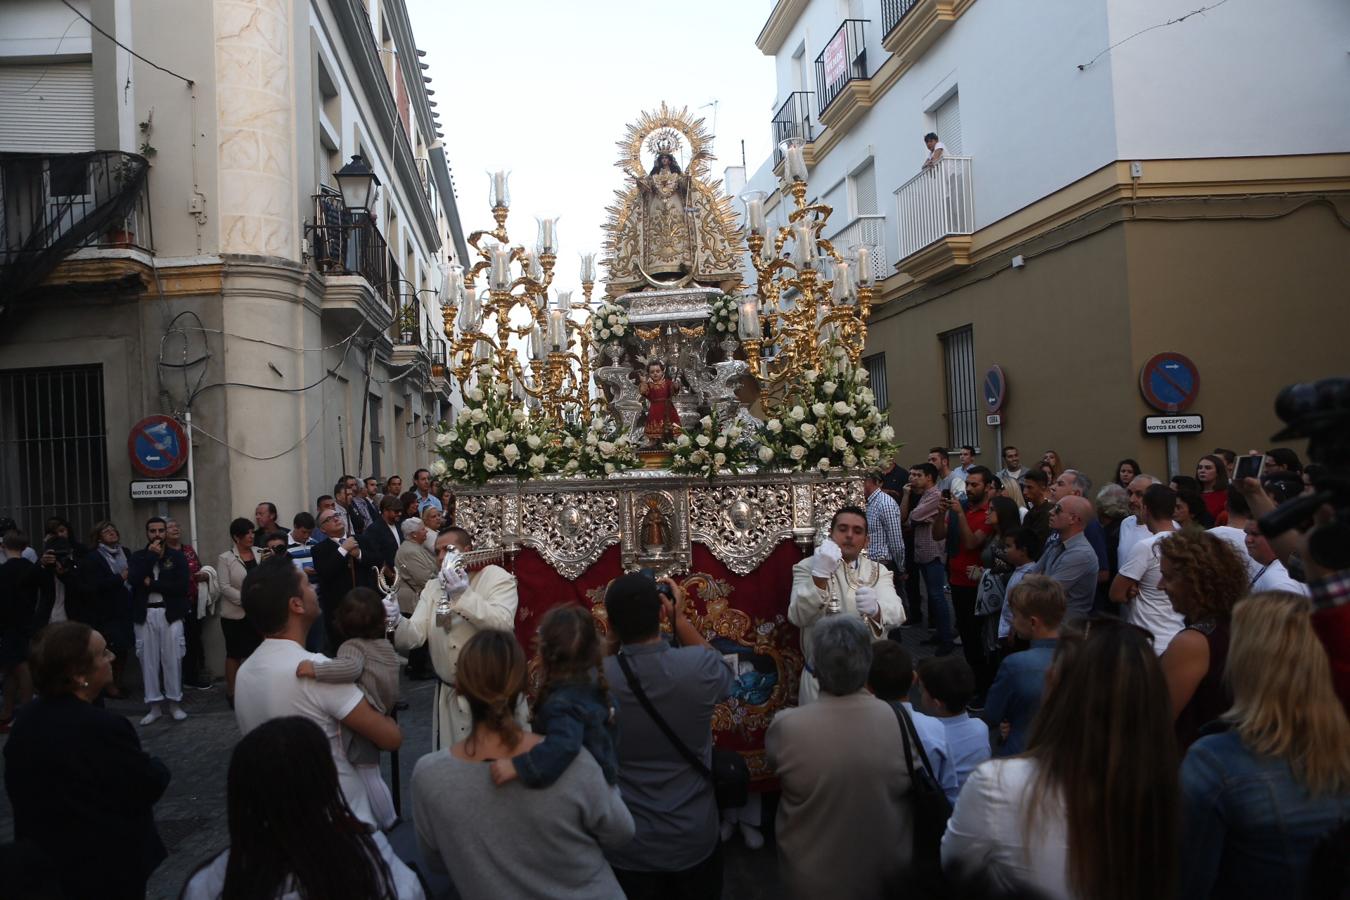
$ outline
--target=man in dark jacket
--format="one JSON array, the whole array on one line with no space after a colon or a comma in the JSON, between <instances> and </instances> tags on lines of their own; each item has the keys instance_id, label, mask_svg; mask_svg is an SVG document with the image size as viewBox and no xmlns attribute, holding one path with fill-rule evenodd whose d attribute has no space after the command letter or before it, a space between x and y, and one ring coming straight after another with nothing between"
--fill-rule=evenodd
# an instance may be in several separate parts
<instances>
[{"instance_id":1,"label":"man in dark jacket","mask_svg":"<svg viewBox=\"0 0 1350 900\"><path fill-rule=\"evenodd\" d=\"M128 580L133 592L133 616L136 650L143 672L145 698L150 710L140 723L146 726L163 716L162 704L167 698L170 716L178 722L187 717L180 705L182 699L181 660L185 646L184 619L188 611L191 582L187 560L183 552L167 547L167 522L159 517L151 517L146 524L147 547L132 554L129 565Z\"/></svg>"},{"instance_id":2,"label":"man in dark jacket","mask_svg":"<svg viewBox=\"0 0 1350 900\"><path fill-rule=\"evenodd\" d=\"M107 697L118 698L123 696L121 685L126 662L134 647L129 576L130 551L120 543L119 529L111 521L103 521L94 526L95 546L77 565L79 582L87 599L88 617L84 621L104 636L109 648L115 655L112 680L105 689Z\"/></svg>"},{"instance_id":3,"label":"man in dark jacket","mask_svg":"<svg viewBox=\"0 0 1350 900\"><path fill-rule=\"evenodd\" d=\"M3 549L0 553L0 668L4 681L3 707L0 711L0 732L7 732L17 703L26 703L32 696L32 686L28 671L29 644L34 630L34 620L39 602L42 573L38 566L22 556L29 544L26 535L16 529L2 534Z\"/></svg>"},{"instance_id":4,"label":"man in dark jacket","mask_svg":"<svg viewBox=\"0 0 1350 900\"><path fill-rule=\"evenodd\" d=\"M325 652L334 655L341 640L334 627L333 615L339 603L354 586L375 587L374 576L366 564L364 548L354 537L342 537L346 526L337 510L327 509L320 515L318 524L324 538L314 545L312 556L317 578L319 598L325 636Z\"/></svg>"}]
</instances>

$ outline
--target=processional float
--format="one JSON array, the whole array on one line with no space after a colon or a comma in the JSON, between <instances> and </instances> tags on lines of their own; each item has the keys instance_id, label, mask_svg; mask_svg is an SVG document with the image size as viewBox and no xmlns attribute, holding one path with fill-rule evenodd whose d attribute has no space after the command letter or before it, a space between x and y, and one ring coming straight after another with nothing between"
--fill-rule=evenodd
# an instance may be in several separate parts
<instances>
[{"instance_id":1,"label":"processional float","mask_svg":"<svg viewBox=\"0 0 1350 900\"><path fill-rule=\"evenodd\" d=\"M442 298L451 369L464 401L454 422L441 425L433 473L456 482L456 522L474 533L477 546L500 548L521 585L517 634L528 649L540 614L562 601L584 602L605 631L604 587L622 572L645 567L683 579L690 618L738 670L737 691L714 718L719 743L743 751L755 776L766 777L761 738L775 710L794 703L802 660L797 632L786 620L792 564L810 551L838 507L862 503L861 470L894 452L894 434L877 407L860 362L872 300L871 249L862 245L843 252L823 236L832 209L808 200L801 142L786 142L782 202L770 210L762 194L745 195L745 231L719 182L710 180L711 140L701 119L663 105L628 127L618 163L626 177L607 213L604 291L595 302L596 254L581 255L581 298L554 286L558 220L540 219L533 249L511 242L507 173L490 176L490 209L495 227L470 234L471 265L448 270ZM755 273L753 290L746 290L746 260Z\"/></svg>"}]
</instances>

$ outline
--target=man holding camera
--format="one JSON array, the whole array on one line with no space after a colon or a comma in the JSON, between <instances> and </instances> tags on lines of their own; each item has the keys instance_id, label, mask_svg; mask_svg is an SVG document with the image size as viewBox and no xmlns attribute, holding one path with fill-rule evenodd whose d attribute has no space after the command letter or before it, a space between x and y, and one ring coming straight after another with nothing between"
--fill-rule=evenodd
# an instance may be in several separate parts
<instances>
[{"instance_id":1,"label":"man holding camera","mask_svg":"<svg viewBox=\"0 0 1350 900\"><path fill-rule=\"evenodd\" d=\"M183 621L188 612L191 581L187 559L183 553L167 546L167 520L153 516L146 523L147 547L132 554L129 563L128 580L133 592L133 617L136 651L142 667L145 699L150 709L140 723L147 726L163 716L162 704L167 698L170 716L177 722L187 718L180 705L182 699L181 658L185 642Z\"/></svg>"},{"instance_id":2,"label":"man holding camera","mask_svg":"<svg viewBox=\"0 0 1350 900\"><path fill-rule=\"evenodd\" d=\"M876 639L882 639L891 628L897 627L905 621L905 613L888 571L863 553L868 547L868 525L866 511L856 506L844 506L832 517L829 535L812 556L797 563L793 570L793 584L788 613L789 620L800 628L803 651L806 663L800 679L798 705L804 705L815 700L819 693L819 685L812 669L812 637L814 625L828 615L860 616Z\"/></svg>"}]
</instances>

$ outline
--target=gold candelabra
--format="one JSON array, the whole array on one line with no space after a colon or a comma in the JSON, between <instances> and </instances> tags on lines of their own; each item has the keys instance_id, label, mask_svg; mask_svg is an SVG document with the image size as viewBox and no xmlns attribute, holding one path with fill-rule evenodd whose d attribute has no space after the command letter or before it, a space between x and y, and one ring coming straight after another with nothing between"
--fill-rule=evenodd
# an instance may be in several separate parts
<instances>
[{"instance_id":1,"label":"gold candelabra","mask_svg":"<svg viewBox=\"0 0 1350 900\"><path fill-rule=\"evenodd\" d=\"M844 347L853 366L857 365L864 347L873 294L869 248L860 245L854 258L844 256L821 234L833 209L829 205L806 203L807 185L799 147L785 147L789 163L787 189L795 203L785 226L770 230L765 223L762 195L747 195L748 245L759 282L753 308L742 307L740 336L750 368L765 382L767 394L796 380L803 372L820 368L822 347L831 340ZM777 351L771 356L761 356L767 344Z\"/></svg>"}]
</instances>

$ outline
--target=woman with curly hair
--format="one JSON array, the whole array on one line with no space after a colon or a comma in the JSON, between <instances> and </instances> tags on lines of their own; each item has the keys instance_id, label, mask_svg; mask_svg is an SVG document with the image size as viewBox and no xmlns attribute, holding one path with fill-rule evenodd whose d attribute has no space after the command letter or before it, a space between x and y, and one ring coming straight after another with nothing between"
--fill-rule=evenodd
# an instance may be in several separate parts
<instances>
[{"instance_id":1,"label":"woman with curly hair","mask_svg":"<svg viewBox=\"0 0 1350 900\"><path fill-rule=\"evenodd\" d=\"M1229 642L1229 625L1233 606L1249 591L1247 568L1232 545L1208 532L1184 529L1159 545L1160 589L1165 591L1174 609L1183 616L1186 625L1169 644L1160 661L1168 686L1177 740L1183 751L1198 737L1202 727L1217 718L1231 705L1231 696L1222 678Z\"/></svg>"},{"instance_id":2,"label":"woman with curly hair","mask_svg":"<svg viewBox=\"0 0 1350 900\"><path fill-rule=\"evenodd\" d=\"M1131 458L1125 458L1118 463L1115 475L1111 482L1127 490L1130 482L1143 472L1139 463Z\"/></svg>"},{"instance_id":3,"label":"woman with curly hair","mask_svg":"<svg viewBox=\"0 0 1350 900\"><path fill-rule=\"evenodd\" d=\"M1313 887L1319 880L1313 864L1315 850L1350 814L1350 725L1333 690L1327 654L1312 627L1310 606L1304 596L1270 591L1243 600L1234 611L1226 677L1233 693L1234 705L1221 717L1227 730L1199 738L1182 763L1181 781L1184 816L1181 896L1195 898L1218 897L1325 896Z\"/></svg>"},{"instance_id":4,"label":"woman with curly hair","mask_svg":"<svg viewBox=\"0 0 1350 900\"><path fill-rule=\"evenodd\" d=\"M1040 461L1040 466L1044 469L1048 468L1048 474L1052 484L1064 471L1066 467L1056 450L1050 449L1045 452Z\"/></svg>"}]
</instances>

